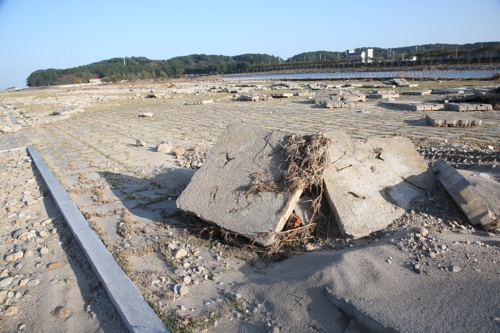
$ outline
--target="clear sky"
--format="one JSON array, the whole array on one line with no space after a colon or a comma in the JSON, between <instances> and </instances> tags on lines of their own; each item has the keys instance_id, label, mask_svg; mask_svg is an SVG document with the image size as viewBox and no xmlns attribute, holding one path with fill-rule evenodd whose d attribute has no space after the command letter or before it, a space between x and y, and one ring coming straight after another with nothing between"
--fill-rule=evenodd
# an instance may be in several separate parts
<instances>
[{"instance_id":1,"label":"clear sky","mask_svg":"<svg viewBox=\"0 0 500 333\"><path fill-rule=\"evenodd\" d=\"M397 0L372 1L368 0L345 1L329 0L304 1L286 0L221 1L217 0L135 0L0 0L0 89L24 86L30 73L38 69L74 67L116 57L144 56L151 59L167 59L177 56L196 54L240 55L246 53L264 53L287 58L300 53L320 50L337 51L366 46L389 48L432 43L462 44L483 41L500 41L500 0L417 0L413 1Z\"/></svg>"}]
</instances>

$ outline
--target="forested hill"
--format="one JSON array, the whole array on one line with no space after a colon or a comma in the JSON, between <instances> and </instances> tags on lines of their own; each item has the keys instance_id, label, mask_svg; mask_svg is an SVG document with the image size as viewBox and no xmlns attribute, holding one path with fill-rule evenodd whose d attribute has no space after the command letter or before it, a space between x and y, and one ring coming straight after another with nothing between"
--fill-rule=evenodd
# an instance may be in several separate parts
<instances>
[{"instance_id":1,"label":"forested hill","mask_svg":"<svg viewBox=\"0 0 500 333\"><path fill-rule=\"evenodd\" d=\"M208 74L242 72L250 71L257 64L274 64L284 62L281 58L265 54L246 54L235 56L197 54L193 55L176 57L166 60L153 60L143 57L137 57L115 58L69 69L54 69L38 70L30 74L27 80L28 87L80 83L88 83L90 78L100 78L104 81L113 81L172 77L187 74Z\"/></svg>"},{"instance_id":2,"label":"forested hill","mask_svg":"<svg viewBox=\"0 0 500 333\"><path fill-rule=\"evenodd\" d=\"M290 67L290 63L315 64L322 66L340 67L341 63L347 61L344 51L337 52L327 51L303 52L284 61L280 57L264 54L246 54L235 56L212 55L198 54L176 57L166 60L153 60L143 57L137 57L115 58L69 69L54 69L38 70L30 74L26 81L30 87L80 83L88 83L90 78L99 78L104 81L112 81L176 77L186 74L217 74L240 73L265 70L278 70L282 68ZM485 63L480 59L498 59L500 55L500 42L477 43L460 45L452 44L429 44L388 49L373 47L375 61L406 59L416 56L421 60L429 59L432 64L432 59L459 58L457 63ZM368 47L363 47L356 50L363 50Z\"/></svg>"}]
</instances>

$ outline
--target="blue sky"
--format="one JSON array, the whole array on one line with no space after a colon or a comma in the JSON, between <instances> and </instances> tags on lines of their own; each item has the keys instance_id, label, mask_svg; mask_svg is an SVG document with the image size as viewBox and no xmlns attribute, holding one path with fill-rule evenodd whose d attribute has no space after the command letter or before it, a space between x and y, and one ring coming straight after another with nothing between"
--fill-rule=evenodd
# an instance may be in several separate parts
<instances>
[{"instance_id":1,"label":"blue sky","mask_svg":"<svg viewBox=\"0 0 500 333\"><path fill-rule=\"evenodd\" d=\"M370 1L366 0L346 1L325 0L307 1L257 0L249 1L189 0L185 1L155 0L132 1L126 0L0 0L0 89L24 86L30 73L38 69L73 67L116 57L144 56L151 59L168 59L173 57L199 53L228 55L232 56L247 53L266 53L286 59L298 53L318 50L339 51L357 47L374 46L387 48L432 43L470 43L480 41L500 41L500 0L466 0Z\"/></svg>"}]
</instances>

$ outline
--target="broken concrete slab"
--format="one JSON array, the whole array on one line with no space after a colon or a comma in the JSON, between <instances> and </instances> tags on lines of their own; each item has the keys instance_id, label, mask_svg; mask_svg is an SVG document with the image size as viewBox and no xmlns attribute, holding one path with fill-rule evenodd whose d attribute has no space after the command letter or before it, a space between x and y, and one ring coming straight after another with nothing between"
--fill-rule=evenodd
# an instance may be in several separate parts
<instances>
[{"instance_id":1,"label":"broken concrete slab","mask_svg":"<svg viewBox=\"0 0 500 333\"><path fill-rule=\"evenodd\" d=\"M445 105L445 110L456 111L462 112L465 111L492 111L493 109L492 105L490 104L476 103L448 103L446 104Z\"/></svg>"},{"instance_id":2,"label":"broken concrete slab","mask_svg":"<svg viewBox=\"0 0 500 333\"><path fill-rule=\"evenodd\" d=\"M439 181L454 200L467 217L472 225L479 226L486 226L495 222L496 218L491 212L480 196L475 190L468 180L464 177L446 161L442 159L439 159L432 164L431 168Z\"/></svg>"},{"instance_id":3,"label":"broken concrete slab","mask_svg":"<svg viewBox=\"0 0 500 333\"><path fill-rule=\"evenodd\" d=\"M358 91L347 89L329 89L327 90L320 91L316 94L315 103L317 105L322 105L327 108L351 108L355 106L355 102L361 101L365 101L365 95Z\"/></svg>"},{"instance_id":4,"label":"broken concrete slab","mask_svg":"<svg viewBox=\"0 0 500 333\"><path fill-rule=\"evenodd\" d=\"M394 98L398 98L399 96L399 94L395 93L371 93L373 94L369 94L365 97L375 99Z\"/></svg>"},{"instance_id":5,"label":"broken concrete slab","mask_svg":"<svg viewBox=\"0 0 500 333\"><path fill-rule=\"evenodd\" d=\"M380 103L387 107L391 108L398 109L413 111L437 111L444 110L444 104L434 103L427 103L408 101L384 101Z\"/></svg>"},{"instance_id":6,"label":"broken concrete slab","mask_svg":"<svg viewBox=\"0 0 500 333\"><path fill-rule=\"evenodd\" d=\"M400 78L396 78L382 83L390 85L393 84L399 87L416 87L419 85L415 84L411 84L405 79Z\"/></svg>"},{"instance_id":7,"label":"broken concrete slab","mask_svg":"<svg viewBox=\"0 0 500 333\"><path fill-rule=\"evenodd\" d=\"M274 98L289 98L293 96L293 93L274 93L270 95Z\"/></svg>"},{"instance_id":8,"label":"broken concrete slab","mask_svg":"<svg viewBox=\"0 0 500 333\"><path fill-rule=\"evenodd\" d=\"M259 101L261 96L260 94L253 94L251 95L241 95L240 98L241 101Z\"/></svg>"},{"instance_id":9,"label":"broken concrete slab","mask_svg":"<svg viewBox=\"0 0 500 333\"><path fill-rule=\"evenodd\" d=\"M184 103L184 105L202 105L213 104L214 102L214 100L212 99L206 99L208 100L203 100L189 101Z\"/></svg>"},{"instance_id":10,"label":"broken concrete slab","mask_svg":"<svg viewBox=\"0 0 500 333\"><path fill-rule=\"evenodd\" d=\"M444 95L453 94L453 95L458 94L472 93L472 89L468 88L435 88L433 89L432 90L432 94L440 94Z\"/></svg>"},{"instance_id":11,"label":"broken concrete slab","mask_svg":"<svg viewBox=\"0 0 500 333\"><path fill-rule=\"evenodd\" d=\"M425 95L429 95L431 94L431 90L424 90L420 91L404 91L400 94L405 95L414 95L418 96Z\"/></svg>"},{"instance_id":12,"label":"broken concrete slab","mask_svg":"<svg viewBox=\"0 0 500 333\"><path fill-rule=\"evenodd\" d=\"M451 95L447 95L444 99L451 102L457 102L470 101L474 101L478 99L477 95L473 94L455 94Z\"/></svg>"},{"instance_id":13,"label":"broken concrete slab","mask_svg":"<svg viewBox=\"0 0 500 333\"><path fill-rule=\"evenodd\" d=\"M301 190L290 193L267 191L254 194L246 193L251 186L260 183L266 183L279 179L283 174L279 167L284 158L284 152L282 148L285 143L288 133L277 131L270 131L259 127L240 124L231 124L227 128L220 139L211 150L204 164L194 175L187 187L177 199L177 206L181 211L197 216L203 220L214 224L228 231L240 234L250 239L255 239L256 243L265 246L272 244L274 240L274 233L282 230L301 194Z\"/></svg>"},{"instance_id":14,"label":"broken concrete slab","mask_svg":"<svg viewBox=\"0 0 500 333\"><path fill-rule=\"evenodd\" d=\"M427 122L432 126L439 127L479 127L482 123L482 119L475 118L469 115L465 115L461 113L452 112L448 112L444 111L446 112L432 113L426 115Z\"/></svg>"},{"instance_id":15,"label":"broken concrete slab","mask_svg":"<svg viewBox=\"0 0 500 333\"><path fill-rule=\"evenodd\" d=\"M371 139L364 141L351 139L345 132L335 131L324 134L333 141L330 147L330 155L331 165L327 168L324 178L326 197L341 232L345 237L358 238L366 236L375 231L382 230L404 213L413 199L437 188L436 180L409 139L400 137Z\"/></svg>"}]
</instances>

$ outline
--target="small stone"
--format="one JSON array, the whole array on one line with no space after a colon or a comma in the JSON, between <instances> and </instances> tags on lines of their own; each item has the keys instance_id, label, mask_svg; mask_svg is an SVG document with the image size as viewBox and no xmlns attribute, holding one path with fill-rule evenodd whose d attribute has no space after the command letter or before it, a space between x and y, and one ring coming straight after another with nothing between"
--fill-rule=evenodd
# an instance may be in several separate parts
<instances>
[{"instance_id":1,"label":"small stone","mask_svg":"<svg viewBox=\"0 0 500 333\"><path fill-rule=\"evenodd\" d=\"M0 293L0 304L4 302L3 301L7 298L7 290L1 290Z\"/></svg>"},{"instance_id":2,"label":"small stone","mask_svg":"<svg viewBox=\"0 0 500 333\"><path fill-rule=\"evenodd\" d=\"M20 288L21 287L26 286L26 284L31 280L29 279L21 279L19 283Z\"/></svg>"},{"instance_id":3,"label":"small stone","mask_svg":"<svg viewBox=\"0 0 500 333\"><path fill-rule=\"evenodd\" d=\"M9 277L5 278L1 280L0 281L0 288L4 288L8 286L12 283L13 279L12 277Z\"/></svg>"},{"instance_id":4,"label":"small stone","mask_svg":"<svg viewBox=\"0 0 500 333\"><path fill-rule=\"evenodd\" d=\"M24 255L23 251L18 251L16 252L6 256L5 259L5 261L9 262L13 262L19 259L23 258Z\"/></svg>"},{"instance_id":5,"label":"small stone","mask_svg":"<svg viewBox=\"0 0 500 333\"><path fill-rule=\"evenodd\" d=\"M424 237L425 237L429 234L429 230L424 227L420 227L418 232Z\"/></svg>"},{"instance_id":6,"label":"small stone","mask_svg":"<svg viewBox=\"0 0 500 333\"><path fill-rule=\"evenodd\" d=\"M22 263L18 263L14 265L14 269L18 271L22 269L24 266Z\"/></svg>"},{"instance_id":7,"label":"small stone","mask_svg":"<svg viewBox=\"0 0 500 333\"><path fill-rule=\"evenodd\" d=\"M178 284L174 286L174 291L178 294L182 296L187 295L189 292L189 288L186 286Z\"/></svg>"},{"instance_id":8,"label":"small stone","mask_svg":"<svg viewBox=\"0 0 500 333\"><path fill-rule=\"evenodd\" d=\"M25 233L26 233L30 232L26 229L24 228L20 228L22 229L19 229L12 233L12 238L17 239L18 239L19 236Z\"/></svg>"},{"instance_id":9,"label":"small stone","mask_svg":"<svg viewBox=\"0 0 500 333\"><path fill-rule=\"evenodd\" d=\"M182 269L183 268L179 268L175 270L174 269L174 274L178 276L186 275L186 270Z\"/></svg>"},{"instance_id":10,"label":"small stone","mask_svg":"<svg viewBox=\"0 0 500 333\"><path fill-rule=\"evenodd\" d=\"M24 323L20 323L22 324L19 324L18 329L21 330L25 329L26 327L26 325Z\"/></svg>"},{"instance_id":11,"label":"small stone","mask_svg":"<svg viewBox=\"0 0 500 333\"><path fill-rule=\"evenodd\" d=\"M30 280L27 284L27 286L32 287L38 285L40 281L37 279L32 279L34 280Z\"/></svg>"},{"instance_id":12,"label":"small stone","mask_svg":"<svg viewBox=\"0 0 500 333\"><path fill-rule=\"evenodd\" d=\"M254 314L258 312L259 308L258 310L258 307L254 307L252 310L252 314L253 312Z\"/></svg>"},{"instance_id":13,"label":"small stone","mask_svg":"<svg viewBox=\"0 0 500 333\"><path fill-rule=\"evenodd\" d=\"M56 308L53 313L54 316L59 319L64 319L70 316L70 312L68 308L63 306L60 306Z\"/></svg>"},{"instance_id":14,"label":"small stone","mask_svg":"<svg viewBox=\"0 0 500 333\"><path fill-rule=\"evenodd\" d=\"M18 307L14 306L10 306L3 312L5 316L8 316L17 314L19 310Z\"/></svg>"},{"instance_id":15,"label":"small stone","mask_svg":"<svg viewBox=\"0 0 500 333\"><path fill-rule=\"evenodd\" d=\"M182 311L186 311L188 309L184 306L182 305L178 308Z\"/></svg>"},{"instance_id":16,"label":"small stone","mask_svg":"<svg viewBox=\"0 0 500 333\"><path fill-rule=\"evenodd\" d=\"M65 279L65 283L67 284L71 284L75 282L77 280L73 277L69 277Z\"/></svg>"},{"instance_id":17,"label":"small stone","mask_svg":"<svg viewBox=\"0 0 500 333\"><path fill-rule=\"evenodd\" d=\"M461 268L457 266L452 266L451 268L451 272L454 273L460 272L461 270Z\"/></svg>"},{"instance_id":18,"label":"small stone","mask_svg":"<svg viewBox=\"0 0 500 333\"><path fill-rule=\"evenodd\" d=\"M166 153L170 153L172 149L170 145L162 142L163 143L158 144L156 148L157 152Z\"/></svg>"},{"instance_id":19,"label":"small stone","mask_svg":"<svg viewBox=\"0 0 500 333\"><path fill-rule=\"evenodd\" d=\"M185 284L187 285L191 283L191 277L187 276L186 275L183 279L184 284Z\"/></svg>"},{"instance_id":20,"label":"small stone","mask_svg":"<svg viewBox=\"0 0 500 333\"><path fill-rule=\"evenodd\" d=\"M63 262L62 262L58 261L60 262L56 262L48 264L47 267L49 269L54 269L59 267L63 265Z\"/></svg>"},{"instance_id":21,"label":"small stone","mask_svg":"<svg viewBox=\"0 0 500 333\"><path fill-rule=\"evenodd\" d=\"M39 231L39 233L38 233L40 237L44 238L48 238L49 237L49 233L45 230L41 230L43 231Z\"/></svg>"},{"instance_id":22,"label":"small stone","mask_svg":"<svg viewBox=\"0 0 500 333\"><path fill-rule=\"evenodd\" d=\"M179 249L175 252L174 257L177 259L183 258L183 257L187 256L188 253L186 249L181 248Z\"/></svg>"},{"instance_id":23,"label":"small stone","mask_svg":"<svg viewBox=\"0 0 500 333\"><path fill-rule=\"evenodd\" d=\"M44 255L49 253L49 249L46 247L44 247L39 250L39 251L41 255Z\"/></svg>"},{"instance_id":24,"label":"small stone","mask_svg":"<svg viewBox=\"0 0 500 333\"><path fill-rule=\"evenodd\" d=\"M145 146L147 145L145 141L138 139L136 141L136 146Z\"/></svg>"}]
</instances>

